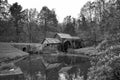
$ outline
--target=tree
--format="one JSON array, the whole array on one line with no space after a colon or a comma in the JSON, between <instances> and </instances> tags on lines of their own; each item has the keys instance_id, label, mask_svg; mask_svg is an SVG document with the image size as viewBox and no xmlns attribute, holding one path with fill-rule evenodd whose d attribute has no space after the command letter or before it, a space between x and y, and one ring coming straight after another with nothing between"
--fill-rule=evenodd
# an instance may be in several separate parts
<instances>
[{"instance_id":1,"label":"tree","mask_svg":"<svg viewBox=\"0 0 120 80\"><path fill-rule=\"evenodd\" d=\"M9 4L5 2L1 1L0 4L0 19L3 20L9 20L11 15L10 14L9 12L10 4Z\"/></svg>"},{"instance_id":2,"label":"tree","mask_svg":"<svg viewBox=\"0 0 120 80\"><path fill-rule=\"evenodd\" d=\"M80 33L78 34L84 33L82 32L85 31L85 35L87 33L89 34L85 36L89 36L90 39L96 42L96 40L102 41L100 40L102 40L108 36L110 35L119 33L119 29L120 31L119 26L120 16L118 15L119 13L119 11L117 7L119 6L119 2L116 1L118 0L107 0L109 1L101 0L97 0L93 2L87 2L83 7L81 10L81 14L80 12L82 18L81 19L81 23L82 25L78 28L80 28L79 30L83 28L85 30L82 30L84 31L79 31ZM85 29L86 30L87 30L86 32Z\"/></svg>"},{"instance_id":3,"label":"tree","mask_svg":"<svg viewBox=\"0 0 120 80\"><path fill-rule=\"evenodd\" d=\"M47 24L51 25L55 27L57 27L57 23L58 23L56 16L55 11L54 9L50 10L48 7L44 6L44 8L43 6L39 14L40 22L44 23L45 18L46 19Z\"/></svg>"},{"instance_id":4,"label":"tree","mask_svg":"<svg viewBox=\"0 0 120 80\"><path fill-rule=\"evenodd\" d=\"M94 2L88 1L81 9L80 15L81 25L79 27L79 36L82 37L83 40L85 40L85 44L91 46L96 44L96 38L97 40L96 34L98 34L97 30L98 31L99 31L98 28L99 30L98 26L98 22L97 17L99 17L95 15L97 15L96 7L96 3Z\"/></svg>"},{"instance_id":5,"label":"tree","mask_svg":"<svg viewBox=\"0 0 120 80\"><path fill-rule=\"evenodd\" d=\"M11 5L5 1L1 0L0 3L0 41L5 41L3 42L10 41L14 41L15 39L14 38L14 34L15 30L13 26L13 22L11 20L11 15L9 11Z\"/></svg>"},{"instance_id":6,"label":"tree","mask_svg":"<svg viewBox=\"0 0 120 80\"><path fill-rule=\"evenodd\" d=\"M22 39L21 41L26 42L40 42L43 36L42 29L41 24L40 26L38 19L39 21L38 14L39 14L37 10L35 9L37 8L30 8L32 9L27 9L23 10L21 14L23 17L21 20L21 23L20 21L19 26L22 26L23 27L23 31L21 33L21 38L22 36L21 40Z\"/></svg>"},{"instance_id":7,"label":"tree","mask_svg":"<svg viewBox=\"0 0 120 80\"><path fill-rule=\"evenodd\" d=\"M76 35L75 28L75 18L71 18L71 16L68 16L64 18L64 22L62 23L64 23L64 27L65 27L63 32L66 33L73 35L73 36Z\"/></svg>"},{"instance_id":8,"label":"tree","mask_svg":"<svg viewBox=\"0 0 120 80\"><path fill-rule=\"evenodd\" d=\"M54 10L50 10L48 7L44 6L44 8L43 6L39 14L39 22L41 26L42 24L44 31L43 29L45 36L46 37L47 30L48 31L56 31L57 25L58 23L55 12Z\"/></svg>"},{"instance_id":9,"label":"tree","mask_svg":"<svg viewBox=\"0 0 120 80\"><path fill-rule=\"evenodd\" d=\"M22 16L21 17L22 7L20 4L19 6L17 2L15 3L10 7L10 11L13 18L14 24L14 25L16 28L16 42L20 41L19 40L19 36L20 32L19 27L18 25L20 20L21 20Z\"/></svg>"},{"instance_id":10,"label":"tree","mask_svg":"<svg viewBox=\"0 0 120 80\"><path fill-rule=\"evenodd\" d=\"M93 20L94 10L93 12L94 8L94 3L93 3L89 1L82 7L81 12L80 14L84 14L84 18L85 17L88 22L89 20L89 22Z\"/></svg>"},{"instance_id":11,"label":"tree","mask_svg":"<svg viewBox=\"0 0 120 80\"><path fill-rule=\"evenodd\" d=\"M119 7L119 2L116 1L118 0L110 0L107 2L106 2L103 0L98 0L101 5L105 4L99 9L101 10L100 13L100 19L99 24L100 28L101 32L102 33L104 37L105 40L97 46L100 46L98 47L97 48L98 52L94 55L90 55L91 57L91 65L92 65L90 69L90 72L88 74L88 80L118 80L120 79L119 75L120 71L118 70L120 70L119 66L120 62L119 63L120 59L119 52L120 46L119 48L120 41L119 43L120 37L120 16L117 14L120 14ZM103 6L104 8L104 9L102 8ZM108 35L106 36L104 36L104 35Z\"/></svg>"}]
</instances>

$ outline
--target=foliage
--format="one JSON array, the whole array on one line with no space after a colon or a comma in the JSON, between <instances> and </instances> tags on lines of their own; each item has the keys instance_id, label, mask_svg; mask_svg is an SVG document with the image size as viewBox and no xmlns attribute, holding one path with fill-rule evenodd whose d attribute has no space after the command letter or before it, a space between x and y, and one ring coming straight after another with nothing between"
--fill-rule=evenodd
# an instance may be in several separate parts
<instances>
[{"instance_id":1,"label":"foliage","mask_svg":"<svg viewBox=\"0 0 120 80\"><path fill-rule=\"evenodd\" d=\"M0 20L0 41L7 42L11 41L15 41L15 37L14 39L15 33L14 35L15 31L15 27L14 29L13 24L11 21L6 21Z\"/></svg>"},{"instance_id":2,"label":"foliage","mask_svg":"<svg viewBox=\"0 0 120 80\"><path fill-rule=\"evenodd\" d=\"M92 67L90 68L90 72L88 74L88 80L119 80L119 72L120 74L119 70L119 66L120 62L119 63L120 58L119 54L120 50L120 46L117 44L120 44L119 41L119 35L115 36L113 36L109 38L100 44L98 48L97 46L97 50L100 52L95 54L97 55L91 55L91 61Z\"/></svg>"},{"instance_id":3,"label":"foliage","mask_svg":"<svg viewBox=\"0 0 120 80\"><path fill-rule=\"evenodd\" d=\"M20 38L19 33L20 35L20 30L18 24L19 20L20 21L22 17L21 15L22 7L20 4L19 6L17 2L15 3L10 7L10 11L13 18L14 25L16 28L16 40L18 43L19 40L19 36Z\"/></svg>"},{"instance_id":4,"label":"foliage","mask_svg":"<svg viewBox=\"0 0 120 80\"><path fill-rule=\"evenodd\" d=\"M48 7L44 6L43 6L40 12L38 18L39 16L39 23L44 26L44 28L43 26L44 30L49 31L51 27L52 28L55 29L55 26L56 28L58 23L54 9L52 10L51 11Z\"/></svg>"},{"instance_id":5,"label":"foliage","mask_svg":"<svg viewBox=\"0 0 120 80\"><path fill-rule=\"evenodd\" d=\"M1 2L0 5L0 20L9 20L10 18L11 17L9 12L10 4Z\"/></svg>"},{"instance_id":6,"label":"foliage","mask_svg":"<svg viewBox=\"0 0 120 80\"><path fill-rule=\"evenodd\" d=\"M120 28L119 28L120 26L119 21L120 23L119 8L119 1L117 0L108 0L110 1L102 0L97 0L93 2L94 6L90 8L90 1L88 6L88 2L84 7L86 8L83 8L82 13L84 13L85 18L87 22L88 25L89 23L89 28L88 28L90 32L88 32L93 34L89 37L94 40L100 39L98 38L101 37L103 41L95 48L99 51L96 55L91 55L91 61L92 67L91 65L90 72L88 74L88 80L119 80L119 59L120 59L119 55L119 51L120 47L119 48L120 41L119 43L120 34L119 32ZM87 15L91 13L87 13L87 11L92 13L92 15L90 20L89 18L90 16ZM91 23L95 22L94 23L94 24ZM96 36L100 35L99 36L99 37ZM97 27L92 27L95 26ZM96 37L91 37L94 36ZM90 9L87 9L88 8Z\"/></svg>"},{"instance_id":7,"label":"foliage","mask_svg":"<svg viewBox=\"0 0 120 80\"><path fill-rule=\"evenodd\" d=\"M75 18L71 18L71 16L68 16L64 18L64 22L62 23L64 23L64 27L65 27L63 31L65 33L67 33L73 35L73 36L76 35L75 28Z\"/></svg>"},{"instance_id":8,"label":"foliage","mask_svg":"<svg viewBox=\"0 0 120 80\"><path fill-rule=\"evenodd\" d=\"M12 15L15 19L19 19L20 18L20 14L22 9L22 6L20 5L17 4L19 3L14 3L10 8L11 13Z\"/></svg>"},{"instance_id":9,"label":"foliage","mask_svg":"<svg viewBox=\"0 0 120 80\"><path fill-rule=\"evenodd\" d=\"M22 13L23 17L24 16L22 19L22 21L21 21L24 27L23 28L23 35L21 35L26 37L28 42L39 42L39 35L40 37L39 33L41 30L40 29L42 28L39 27L38 20L38 12L35 8L33 9L25 9ZM24 40L24 42L25 42L25 41Z\"/></svg>"},{"instance_id":10,"label":"foliage","mask_svg":"<svg viewBox=\"0 0 120 80\"><path fill-rule=\"evenodd\" d=\"M64 19L63 23L58 23L57 16L54 9L50 10L48 7L44 6L42 8L40 12L39 12L35 9L28 9L22 10L22 6L17 3L12 4L0 2L0 41L4 41L11 42L9 41L24 42L40 42L44 37L44 35L49 35L49 36L55 32L61 32L68 33L74 36L75 35L79 36L84 42L85 46L97 46L96 48L99 52L95 54L97 55L90 55L91 59L91 63L92 65L88 74L88 80L118 80L120 79L119 75L120 71L119 72L120 66L119 57L120 48L119 43L120 45L119 39L120 41L120 0L96 0L92 2L88 1L81 9L79 18L77 19L70 16L66 16ZM66 57L58 57L61 62L65 61L69 63L70 58ZM53 57L50 61L54 61Z\"/></svg>"},{"instance_id":11,"label":"foliage","mask_svg":"<svg viewBox=\"0 0 120 80\"><path fill-rule=\"evenodd\" d=\"M22 6L21 5L20 6L17 2L12 5L11 5L8 3L0 3L1 4L0 7L0 35L4 38L0 38L1 41L7 41L24 42L39 42L43 39L44 35L44 23L43 24L42 21L44 22L44 18L45 19L46 19L48 27L47 26L47 31L51 31L54 32L59 31L57 25L58 23L55 12L54 10L45 9L41 10L40 14L35 8L33 9L28 9L22 10ZM11 35L10 37L6 36L4 35ZM45 15L44 13L45 10ZM8 38L10 39L5 39ZM9 24L9 28L8 26ZM9 31L10 30L12 31ZM9 33L11 34L8 34Z\"/></svg>"}]
</instances>

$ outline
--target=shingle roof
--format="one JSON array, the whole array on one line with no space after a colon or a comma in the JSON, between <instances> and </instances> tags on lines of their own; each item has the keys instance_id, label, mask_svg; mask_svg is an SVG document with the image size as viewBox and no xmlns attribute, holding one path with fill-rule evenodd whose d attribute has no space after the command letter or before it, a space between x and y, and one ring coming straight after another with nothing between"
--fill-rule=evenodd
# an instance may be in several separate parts
<instances>
[{"instance_id":1,"label":"shingle roof","mask_svg":"<svg viewBox=\"0 0 120 80\"><path fill-rule=\"evenodd\" d=\"M1 43L0 44L0 59L5 58L15 58L16 57L28 55L28 53L22 51L16 48L15 48L9 44Z\"/></svg>"},{"instance_id":2,"label":"shingle roof","mask_svg":"<svg viewBox=\"0 0 120 80\"><path fill-rule=\"evenodd\" d=\"M72 36L70 34L62 33L57 33L57 35L61 38L71 38Z\"/></svg>"},{"instance_id":3,"label":"shingle roof","mask_svg":"<svg viewBox=\"0 0 120 80\"><path fill-rule=\"evenodd\" d=\"M55 38L45 38L42 43L43 44L50 44L57 43L61 43L60 40L59 40Z\"/></svg>"},{"instance_id":4,"label":"shingle roof","mask_svg":"<svg viewBox=\"0 0 120 80\"><path fill-rule=\"evenodd\" d=\"M62 33L57 33L56 36L57 34L60 38L71 39L81 39L79 37L75 36L71 36L70 34Z\"/></svg>"}]
</instances>

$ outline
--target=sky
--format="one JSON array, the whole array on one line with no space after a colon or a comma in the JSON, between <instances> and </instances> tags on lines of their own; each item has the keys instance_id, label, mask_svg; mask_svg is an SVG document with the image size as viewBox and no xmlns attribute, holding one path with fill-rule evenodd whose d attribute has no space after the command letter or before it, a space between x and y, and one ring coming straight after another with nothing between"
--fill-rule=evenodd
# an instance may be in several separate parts
<instances>
[{"instance_id":1,"label":"sky","mask_svg":"<svg viewBox=\"0 0 120 80\"><path fill-rule=\"evenodd\" d=\"M69 15L71 15L73 17L78 18L79 16L80 10L84 4L88 1L95 1L93 0L8 0L9 3L12 4L16 2L18 2L18 4L20 4L23 8L24 9L28 8L28 9L32 8L36 8L40 13L40 9L41 10L43 6L46 6L50 9L54 9L56 13L58 21L61 22L62 22L65 17Z\"/></svg>"}]
</instances>

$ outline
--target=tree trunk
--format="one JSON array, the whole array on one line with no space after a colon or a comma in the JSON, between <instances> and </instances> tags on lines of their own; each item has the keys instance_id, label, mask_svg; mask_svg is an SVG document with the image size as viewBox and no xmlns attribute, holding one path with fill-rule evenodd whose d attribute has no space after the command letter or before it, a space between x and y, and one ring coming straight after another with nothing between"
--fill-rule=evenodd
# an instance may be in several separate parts
<instances>
[{"instance_id":1,"label":"tree trunk","mask_svg":"<svg viewBox=\"0 0 120 80\"><path fill-rule=\"evenodd\" d=\"M20 38L19 33L20 33L18 24L18 20L15 20L14 24L16 28L16 37L15 41L18 42L19 42L19 38L20 40L19 36Z\"/></svg>"}]
</instances>

